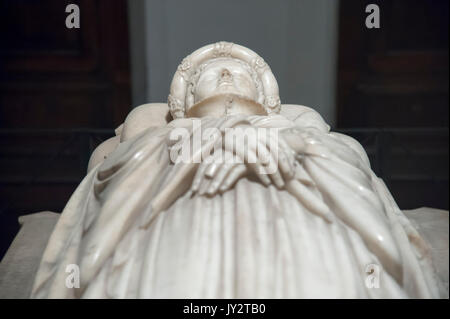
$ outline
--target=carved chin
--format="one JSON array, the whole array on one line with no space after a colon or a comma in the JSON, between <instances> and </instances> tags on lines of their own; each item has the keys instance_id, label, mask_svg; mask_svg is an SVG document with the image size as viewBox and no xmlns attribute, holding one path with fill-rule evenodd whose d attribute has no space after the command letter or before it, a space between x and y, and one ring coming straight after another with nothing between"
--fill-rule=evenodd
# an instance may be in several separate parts
<instances>
[{"instance_id":1,"label":"carved chin","mask_svg":"<svg viewBox=\"0 0 450 319\"><path fill-rule=\"evenodd\" d=\"M254 100L254 97L250 96L248 92L244 92L232 84L230 83L222 83L220 84L219 84L215 91L211 94L205 97L196 99L196 103L200 102L205 100L219 95L230 94L234 95L239 96L246 99Z\"/></svg>"},{"instance_id":2,"label":"carved chin","mask_svg":"<svg viewBox=\"0 0 450 319\"><path fill-rule=\"evenodd\" d=\"M265 108L260 104L252 99L246 97L239 94L231 93L220 93L204 99L196 103L190 108L187 111L187 117L199 117L210 116L219 117L234 114L261 115L267 115Z\"/></svg>"},{"instance_id":3,"label":"carved chin","mask_svg":"<svg viewBox=\"0 0 450 319\"><path fill-rule=\"evenodd\" d=\"M213 95L220 94L229 94L244 95L242 91L241 93L236 87L231 84L222 84L217 88L217 92Z\"/></svg>"}]
</instances>

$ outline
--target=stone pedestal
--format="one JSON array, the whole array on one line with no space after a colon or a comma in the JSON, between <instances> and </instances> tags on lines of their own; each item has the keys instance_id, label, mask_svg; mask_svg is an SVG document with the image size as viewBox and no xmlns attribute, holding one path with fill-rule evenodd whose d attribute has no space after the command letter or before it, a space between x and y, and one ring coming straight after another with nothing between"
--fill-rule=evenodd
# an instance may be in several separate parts
<instances>
[{"instance_id":1,"label":"stone pedestal","mask_svg":"<svg viewBox=\"0 0 450 319\"><path fill-rule=\"evenodd\" d=\"M59 214L48 211L22 216L18 219L22 226L18 234L14 240L5 256L0 264L0 299L7 298L28 298L31 292L35 274L37 272L41 257L54 227L59 217ZM430 208L421 208L417 209L403 211L424 238L431 246L434 264L439 276L448 295L449 281L449 212L447 211Z\"/></svg>"},{"instance_id":2,"label":"stone pedestal","mask_svg":"<svg viewBox=\"0 0 450 319\"><path fill-rule=\"evenodd\" d=\"M4 257L0 264L0 299L5 298L28 298L30 295L35 275L38 269L41 258L54 227L60 215L56 213L46 211L19 217L19 221L21 228Z\"/></svg>"}]
</instances>

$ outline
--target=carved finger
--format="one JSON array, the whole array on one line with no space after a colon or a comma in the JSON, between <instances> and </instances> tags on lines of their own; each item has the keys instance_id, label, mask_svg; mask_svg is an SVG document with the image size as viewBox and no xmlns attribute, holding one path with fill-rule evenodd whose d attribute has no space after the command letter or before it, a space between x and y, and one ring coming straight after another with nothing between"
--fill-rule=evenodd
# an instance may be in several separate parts
<instances>
[{"instance_id":1,"label":"carved finger","mask_svg":"<svg viewBox=\"0 0 450 319\"><path fill-rule=\"evenodd\" d=\"M211 179L207 178L206 179L204 175L201 180L201 182L199 188L198 194L200 195L204 195L207 191L211 182Z\"/></svg>"},{"instance_id":2,"label":"carved finger","mask_svg":"<svg viewBox=\"0 0 450 319\"><path fill-rule=\"evenodd\" d=\"M224 162L225 153L221 150L220 150L212 155L212 157L209 157L210 163L208 167L205 172L205 176L211 179L215 176L218 170L218 169Z\"/></svg>"},{"instance_id":3,"label":"carved finger","mask_svg":"<svg viewBox=\"0 0 450 319\"><path fill-rule=\"evenodd\" d=\"M246 175L248 171L246 166L243 164L238 164L232 168L230 172L225 179L225 180L220 187L219 191L222 193L226 191L232 187L237 181L245 175Z\"/></svg>"},{"instance_id":4,"label":"carved finger","mask_svg":"<svg viewBox=\"0 0 450 319\"><path fill-rule=\"evenodd\" d=\"M267 186L271 184L271 181L264 167L258 163L247 163L248 166L254 173L263 184L263 185Z\"/></svg>"},{"instance_id":5,"label":"carved finger","mask_svg":"<svg viewBox=\"0 0 450 319\"><path fill-rule=\"evenodd\" d=\"M257 148L255 143L250 143L252 144L249 144L246 151L244 150L244 154L239 154L241 157L245 158L245 160L250 169L253 171L263 184L267 186L271 184L270 177L269 179L268 173L265 166L261 164L261 163L258 159L257 152ZM260 146L261 148L266 146ZM238 150L238 154L241 150Z\"/></svg>"},{"instance_id":6,"label":"carved finger","mask_svg":"<svg viewBox=\"0 0 450 319\"><path fill-rule=\"evenodd\" d=\"M284 187L285 184L283 179L278 168L279 163L279 151L278 144L276 138L272 133L268 135L264 134L258 137L258 153L261 149L264 153L263 157L268 157L268 164L264 165L267 173L277 187L280 188Z\"/></svg>"},{"instance_id":7,"label":"carved finger","mask_svg":"<svg viewBox=\"0 0 450 319\"><path fill-rule=\"evenodd\" d=\"M251 148L247 147L247 149L251 149L252 151L253 152L246 151L245 147L235 147L235 145L234 140L229 138L225 138L223 142L224 142L223 146L226 153L226 154L232 156L226 159L230 159L238 162L244 163L245 161L249 162L249 153L251 153L250 156L253 162L256 162L256 147L254 144Z\"/></svg>"},{"instance_id":8,"label":"carved finger","mask_svg":"<svg viewBox=\"0 0 450 319\"><path fill-rule=\"evenodd\" d=\"M247 173L247 167L243 164L236 164L230 171L225 180L220 187L219 191L222 193L229 189L230 187L234 185L234 183Z\"/></svg>"},{"instance_id":9,"label":"carved finger","mask_svg":"<svg viewBox=\"0 0 450 319\"><path fill-rule=\"evenodd\" d=\"M203 179L204 173L208 166L206 163L202 163L198 168L192 184L191 188L194 193L198 191L200 186Z\"/></svg>"},{"instance_id":10,"label":"carved finger","mask_svg":"<svg viewBox=\"0 0 450 319\"><path fill-rule=\"evenodd\" d=\"M267 166L274 164L274 159L269 150L266 143L265 138L261 141L259 137L257 143L256 148L257 146L256 152L258 160L262 165Z\"/></svg>"},{"instance_id":11,"label":"carved finger","mask_svg":"<svg viewBox=\"0 0 450 319\"><path fill-rule=\"evenodd\" d=\"M233 166L238 164L230 164L224 163L220 168L213 180L211 182L208 189L207 193L208 195L212 195L216 193L224 180L229 173Z\"/></svg>"},{"instance_id":12,"label":"carved finger","mask_svg":"<svg viewBox=\"0 0 450 319\"><path fill-rule=\"evenodd\" d=\"M210 164L209 164L206 170L205 171L205 177L207 177L211 179L214 178L215 175L218 170L218 168L223 164L219 162L214 162Z\"/></svg>"},{"instance_id":13,"label":"carved finger","mask_svg":"<svg viewBox=\"0 0 450 319\"><path fill-rule=\"evenodd\" d=\"M283 188L285 185L284 181L281 175L279 169L278 171L278 167L275 167L275 169L274 173L269 174L269 176L272 180L275 185L279 188Z\"/></svg>"},{"instance_id":14,"label":"carved finger","mask_svg":"<svg viewBox=\"0 0 450 319\"><path fill-rule=\"evenodd\" d=\"M232 128L240 124L249 125L250 125L249 121L245 118L247 117L243 115L239 115L237 116L233 116L229 118L226 119L219 127L219 128L222 133L224 133L225 129L230 128Z\"/></svg>"},{"instance_id":15,"label":"carved finger","mask_svg":"<svg viewBox=\"0 0 450 319\"><path fill-rule=\"evenodd\" d=\"M286 178L289 179L293 178L295 174L295 157L293 152L289 146L284 139L282 135L278 135L279 154L278 152L279 160L279 166L281 171Z\"/></svg>"},{"instance_id":16,"label":"carved finger","mask_svg":"<svg viewBox=\"0 0 450 319\"><path fill-rule=\"evenodd\" d=\"M267 171L258 158L257 149L259 141L255 141L249 140L249 143L247 144L247 148L239 148L241 147L234 148L234 142L226 138L224 145L226 150L230 152L234 151L239 158L244 160L248 166L255 174L261 182L265 185L270 185L271 181L270 177L268 175ZM260 144L261 152L267 151L260 157L266 160L268 155L270 160L272 158L268 154L267 148L264 144Z\"/></svg>"},{"instance_id":17,"label":"carved finger","mask_svg":"<svg viewBox=\"0 0 450 319\"><path fill-rule=\"evenodd\" d=\"M237 147L236 152L239 157L244 159L249 168L253 171L263 184L267 186L271 184L270 179L264 166L258 161L257 153L257 148L255 143L248 144L246 150Z\"/></svg>"}]
</instances>

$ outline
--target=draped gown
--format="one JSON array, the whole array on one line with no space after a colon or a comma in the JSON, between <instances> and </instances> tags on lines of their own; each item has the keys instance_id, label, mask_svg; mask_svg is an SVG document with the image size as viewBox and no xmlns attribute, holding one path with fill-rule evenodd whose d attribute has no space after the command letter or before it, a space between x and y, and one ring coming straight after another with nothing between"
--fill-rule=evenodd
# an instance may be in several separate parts
<instances>
[{"instance_id":1,"label":"draped gown","mask_svg":"<svg viewBox=\"0 0 450 319\"><path fill-rule=\"evenodd\" d=\"M306 109L290 119L280 115L248 117L254 127L277 127L306 141L307 146L297 161L296 179L314 196L314 200L327 206L331 213L329 221L312 212L307 202L299 200L289 192L271 185L265 186L251 176L242 178L227 192L210 197L194 194L180 182L183 163L175 164L170 161L167 143L168 136L174 128L185 125L190 119L175 120L163 127L154 127L123 143L85 177L66 206L44 253L32 294L34 298L406 298L439 298L438 286L427 246L397 206L383 182L372 172L365 152L355 140L344 135L329 132L329 128L314 110ZM68 264L80 265L81 288L67 288L65 282L68 274L65 270ZM379 265L379 289L367 285L367 265ZM155 211L154 200L164 191L170 195L169 204L160 211ZM202 128L218 126L221 119L202 118Z\"/></svg>"}]
</instances>

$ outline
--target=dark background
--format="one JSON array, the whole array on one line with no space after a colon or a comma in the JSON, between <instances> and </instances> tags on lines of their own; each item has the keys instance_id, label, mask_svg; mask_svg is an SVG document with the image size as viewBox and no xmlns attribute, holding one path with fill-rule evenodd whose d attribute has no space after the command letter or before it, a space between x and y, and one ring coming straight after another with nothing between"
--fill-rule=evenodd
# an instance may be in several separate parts
<instances>
[{"instance_id":1,"label":"dark background","mask_svg":"<svg viewBox=\"0 0 450 319\"><path fill-rule=\"evenodd\" d=\"M131 93L127 2L119 0L0 0L0 259L6 251L19 228L17 216L47 210L60 212L85 174L90 153L100 142L113 134L113 129L121 124L131 109ZM374 170L386 183L402 209L410 209L424 206L448 209L448 26L449 0L406 0L360 1L340 0L339 15L337 91L337 130L356 137L367 150ZM381 13L381 28L377 30L362 28L366 17L365 8L368 3L378 3ZM68 29L64 27L66 18L65 7L70 3L79 4L81 12L81 29Z\"/></svg>"}]
</instances>

